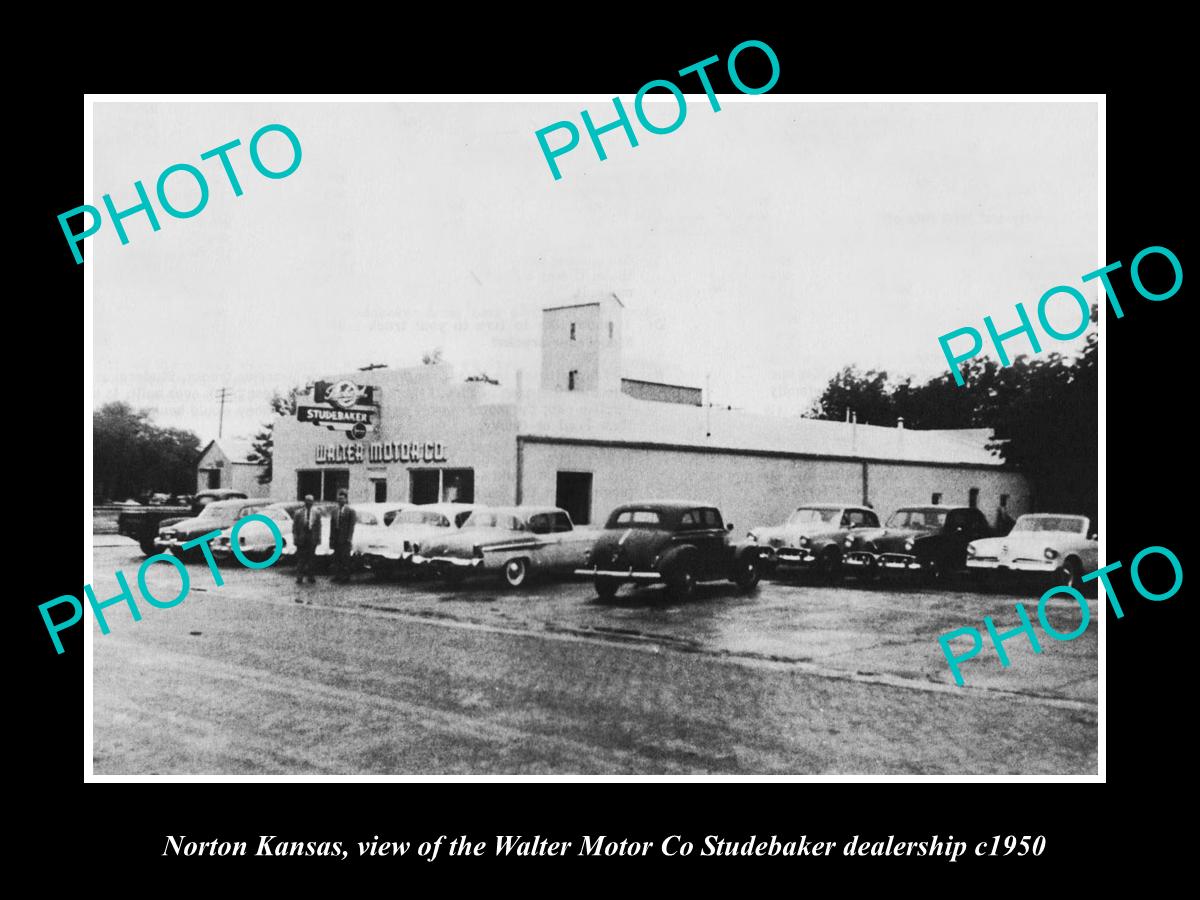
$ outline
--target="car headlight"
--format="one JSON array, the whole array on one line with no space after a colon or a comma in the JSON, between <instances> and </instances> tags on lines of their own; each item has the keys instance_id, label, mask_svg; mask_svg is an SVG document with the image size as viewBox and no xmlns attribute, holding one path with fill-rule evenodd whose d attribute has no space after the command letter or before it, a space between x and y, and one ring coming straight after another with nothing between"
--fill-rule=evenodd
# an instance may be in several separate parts
<instances>
[{"instance_id":1,"label":"car headlight","mask_svg":"<svg viewBox=\"0 0 1200 900\"><path fill-rule=\"evenodd\" d=\"M844 542L844 546L847 548L852 548L854 541L853 537L847 536Z\"/></svg>"},{"instance_id":2,"label":"car headlight","mask_svg":"<svg viewBox=\"0 0 1200 900\"><path fill-rule=\"evenodd\" d=\"M975 557L977 554L977 549L974 544L970 544L967 549L967 553L968 557Z\"/></svg>"},{"instance_id":3,"label":"car headlight","mask_svg":"<svg viewBox=\"0 0 1200 900\"><path fill-rule=\"evenodd\" d=\"M810 538L806 537L801 537L798 542L798 547L805 547L809 546L810 542Z\"/></svg>"},{"instance_id":4,"label":"car headlight","mask_svg":"<svg viewBox=\"0 0 1200 900\"><path fill-rule=\"evenodd\" d=\"M913 540L910 539L905 541L904 548L906 552L913 550L914 544Z\"/></svg>"},{"instance_id":5,"label":"car headlight","mask_svg":"<svg viewBox=\"0 0 1200 900\"><path fill-rule=\"evenodd\" d=\"M1056 559L1060 555L1057 551L1051 548L1045 548L1044 555L1047 560L1052 560Z\"/></svg>"}]
</instances>

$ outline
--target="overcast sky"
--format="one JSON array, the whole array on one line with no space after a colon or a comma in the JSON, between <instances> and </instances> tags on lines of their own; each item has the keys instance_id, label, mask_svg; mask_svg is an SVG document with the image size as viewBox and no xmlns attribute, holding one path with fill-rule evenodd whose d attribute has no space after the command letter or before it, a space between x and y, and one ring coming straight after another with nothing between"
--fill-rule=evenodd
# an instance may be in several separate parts
<instances>
[{"instance_id":1,"label":"overcast sky","mask_svg":"<svg viewBox=\"0 0 1200 900\"><path fill-rule=\"evenodd\" d=\"M134 179L152 193L159 173L174 162L194 163L209 177L210 202L194 219L161 218L155 233L141 214L125 220L131 243L121 246L109 221L86 245L95 273L95 403L122 400L154 409L157 421L216 437L218 387L231 388L224 435L248 437L267 416L270 390L373 363L416 365L423 351L439 346L463 376L482 371L509 383L518 368L537 384L541 308L617 293L625 303L625 376L703 385L711 372L711 400L758 411L792 415L807 408L832 373L849 363L925 378L946 369L937 336L992 314L1000 327L1016 325L1015 302L1023 301L1033 317L1040 294L1058 283L1076 286L1094 303L1097 291L1079 277L1097 267L1097 121L1095 104L813 104L730 98L716 114L700 94L678 131L657 137L637 128L640 146L631 149L620 130L603 135L609 158L599 162L584 133L579 147L559 159L564 178L553 180L533 134L588 107L598 125L610 120L611 103L95 104L93 206L108 192L119 210L135 204ZM304 160L292 176L270 181L253 170L246 145L258 127L277 121L290 127L300 138ZM200 153L236 138L243 144L230 154L245 194L235 199L217 160L200 162ZM261 144L266 164L281 169L290 158L285 139L275 133ZM173 175L168 196L181 209L197 197L186 175ZM1069 331L1072 310L1063 298L1051 321ZM675 106L672 101L649 116L666 124Z\"/></svg>"}]
</instances>

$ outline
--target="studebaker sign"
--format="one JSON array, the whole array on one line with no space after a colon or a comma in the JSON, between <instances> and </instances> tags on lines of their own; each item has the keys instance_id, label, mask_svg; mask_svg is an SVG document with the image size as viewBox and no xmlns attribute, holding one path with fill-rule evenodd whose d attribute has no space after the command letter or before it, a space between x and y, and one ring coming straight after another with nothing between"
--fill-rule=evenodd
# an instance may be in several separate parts
<instances>
[{"instance_id":1,"label":"studebaker sign","mask_svg":"<svg viewBox=\"0 0 1200 900\"><path fill-rule=\"evenodd\" d=\"M360 438L368 432L375 430L378 413L373 386L358 385L348 380L333 382L318 381L314 384L312 405L297 404L296 415L298 420L333 430L348 432L352 437Z\"/></svg>"}]
</instances>

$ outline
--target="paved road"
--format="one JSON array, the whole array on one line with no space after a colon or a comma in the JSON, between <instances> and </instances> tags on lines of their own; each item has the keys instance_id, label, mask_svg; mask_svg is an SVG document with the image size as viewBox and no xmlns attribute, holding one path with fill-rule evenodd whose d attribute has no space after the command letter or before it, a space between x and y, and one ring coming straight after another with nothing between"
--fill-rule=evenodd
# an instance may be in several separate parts
<instances>
[{"instance_id":1,"label":"paved road","mask_svg":"<svg viewBox=\"0 0 1200 900\"><path fill-rule=\"evenodd\" d=\"M931 773L1094 773L1096 769L1096 629L1067 644L1043 640L1043 654L1033 655L1023 637L1008 643L1012 666L1002 670L992 652L965 665L966 689L954 686L935 636L992 614L999 628L1016 623L1012 595L955 589L928 592L847 585L839 588L767 583L747 598L728 585L706 586L690 604L666 604L658 590L624 591L612 603L598 601L587 584L545 583L516 595L482 584L452 590L422 582L295 585L288 570L221 569L226 585L215 588L204 565L192 566L193 592L180 606L163 611L143 605L144 619L134 624L123 609L112 607L110 635L94 634L94 749L97 774L438 773ZM116 594L115 569L133 577L142 555L123 537L97 537L95 586L100 597ZM167 598L177 593L178 579L165 564L151 571L149 587ZM1050 616L1060 631L1072 630L1079 612L1064 602Z\"/></svg>"}]
</instances>

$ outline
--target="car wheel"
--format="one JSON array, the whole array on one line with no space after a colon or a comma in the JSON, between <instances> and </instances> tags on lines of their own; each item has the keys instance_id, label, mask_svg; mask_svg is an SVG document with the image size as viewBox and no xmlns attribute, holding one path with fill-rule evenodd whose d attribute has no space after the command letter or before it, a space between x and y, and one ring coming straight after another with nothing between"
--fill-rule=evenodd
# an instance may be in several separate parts
<instances>
[{"instance_id":1,"label":"car wheel","mask_svg":"<svg viewBox=\"0 0 1200 900\"><path fill-rule=\"evenodd\" d=\"M154 555L157 551L154 542L154 538L144 538L139 543L140 548L145 555L149 556Z\"/></svg>"},{"instance_id":2,"label":"car wheel","mask_svg":"<svg viewBox=\"0 0 1200 900\"><path fill-rule=\"evenodd\" d=\"M524 584L527 579L529 570L528 560L521 558L509 560L505 565L503 571L504 580L507 586L511 588L519 588Z\"/></svg>"},{"instance_id":3,"label":"car wheel","mask_svg":"<svg viewBox=\"0 0 1200 900\"><path fill-rule=\"evenodd\" d=\"M603 600L609 600L613 598L617 592L620 586L620 582L615 579L609 578L597 578L594 583L595 589L599 598Z\"/></svg>"},{"instance_id":4,"label":"car wheel","mask_svg":"<svg viewBox=\"0 0 1200 900\"><path fill-rule=\"evenodd\" d=\"M751 557L747 558L735 564L735 575L732 580L743 592L750 592L759 584L761 574L758 561Z\"/></svg>"},{"instance_id":5,"label":"car wheel","mask_svg":"<svg viewBox=\"0 0 1200 900\"><path fill-rule=\"evenodd\" d=\"M1080 580L1082 572L1082 567L1078 559L1074 557L1067 557L1055 574L1055 582L1057 585L1070 587L1077 590L1080 586Z\"/></svg>"},{"instance_id":6,"label":"car wheel","mask_svg":"<svg viewBox=\"0 0 1200 900\"><path fill-rule=\"evenodd\" d=\"M688 562L678 564L667 577L667 596L673 601L682 601L690 599L695 594L696 578L694 569Z\"/></svg>"},{"instance_id":7,"label":"car wheel","mask_svg":"<svg viewBox=\"0 0 1200 900\"><path fill-rule=\"evenodd\" d=\"M841 575L841 560L840 555L836 549L831 547L820 555L817 565L817 574L820 580L829 583L834 583L838 581Z\"/></svg>"}]
</instances>

